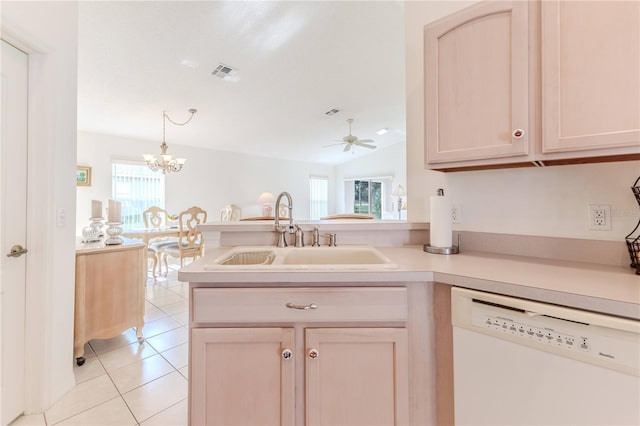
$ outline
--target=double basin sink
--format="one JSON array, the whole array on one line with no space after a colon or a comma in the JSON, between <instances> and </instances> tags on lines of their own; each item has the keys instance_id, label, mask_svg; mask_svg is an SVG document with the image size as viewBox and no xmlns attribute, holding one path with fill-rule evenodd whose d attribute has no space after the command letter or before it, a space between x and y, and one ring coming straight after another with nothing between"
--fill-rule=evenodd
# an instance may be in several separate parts
<instances>
[{"instance_id":1,"label":"double basin sink","mask_svg":"<svg viewBox=\"0 0 640 426\"><path fill-rule=\"evenodd\" d=\"M247 247L237 247L230 250L210 263L203 267L207 270L259 270L282 269L359 269L363 270L378 269L392 269L398 266L372 246L305 247L300 248L292 247L281 248L265 246L249 246Z\"/></svg>"}]
</instances>

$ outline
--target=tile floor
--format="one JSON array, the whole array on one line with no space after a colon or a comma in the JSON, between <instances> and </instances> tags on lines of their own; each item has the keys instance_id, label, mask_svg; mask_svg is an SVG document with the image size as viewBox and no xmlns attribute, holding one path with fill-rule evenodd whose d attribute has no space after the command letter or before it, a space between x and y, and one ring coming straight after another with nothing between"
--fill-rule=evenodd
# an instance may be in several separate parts
<instances>
[{"instance_id":1,"label":"tile floor","mask_svg":"<svg viewBox=\"0 0 640 426\"><path fill-rule=\"evenodd\" d=\"M188 284L177 281L178 264L170 264L169 277L148 278L146 290L146 303L144 335L145 341L141 346L137 341L134 329L129 329L121 335L111 339L90 341L85 347L85 364L79 367L74 363L76 387L43 414L19 417L11 426L54 425L122 425L154 426L187 425L188 333Z\"/></svg>"}]
</instances>

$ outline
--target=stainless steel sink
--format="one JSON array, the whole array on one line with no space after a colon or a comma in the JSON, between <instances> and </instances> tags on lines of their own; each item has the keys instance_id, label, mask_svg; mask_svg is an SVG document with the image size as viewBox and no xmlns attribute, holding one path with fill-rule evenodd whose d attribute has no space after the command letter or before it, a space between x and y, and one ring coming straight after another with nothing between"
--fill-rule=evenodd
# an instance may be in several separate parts
<instances>
[{"instance_id":1,"label":"stainless steel sink","mask_svg":"<svg viewBox=\"0 0 640 426\"><path fill-rule=\"evenodd\" d=\"M284 248L257 246L239 247L231 249L212 263L204 266L205 270L251 270L262 269L266 270L283 269L343 269L347 270L358 269L364 270L371 269L388 269L397 268L397 265L373 247L367 246L310 247L299 248L291 247Z\"/></svg>"}]
</instances>

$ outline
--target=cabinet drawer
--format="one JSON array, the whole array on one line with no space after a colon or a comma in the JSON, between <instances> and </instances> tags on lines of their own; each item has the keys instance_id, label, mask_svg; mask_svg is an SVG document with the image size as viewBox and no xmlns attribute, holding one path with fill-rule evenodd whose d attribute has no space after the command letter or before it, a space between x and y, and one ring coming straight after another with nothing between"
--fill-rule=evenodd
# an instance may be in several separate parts
<instances>
[{"instance_id":1,"label":"cabinet drawer","mask_svg":"<svg viewBox=\"0 0 640 426\"><path fill-rule=\"evenodd\" d=\"M281 322L336 322L359 321L407 321L407 292L405 287L343 287L341 288L196 288L192 290L191 321L195 323Z\"/></svg>"}]
</instances>

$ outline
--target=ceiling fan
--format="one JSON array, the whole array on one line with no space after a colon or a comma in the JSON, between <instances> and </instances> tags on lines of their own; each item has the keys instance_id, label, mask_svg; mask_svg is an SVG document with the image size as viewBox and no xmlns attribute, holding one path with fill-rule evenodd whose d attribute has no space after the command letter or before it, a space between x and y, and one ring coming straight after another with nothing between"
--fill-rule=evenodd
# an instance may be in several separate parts
<instances>
[{"instance_id":1,"label":"ceiling fan","mask_svg":"<svg viewBox=\"0 0 640 426\"><path fill-rule=\"evenodd\" d=\"M332 146L336 145L345 144L344 151L345 152L349 151L354 145L363 147L365 148L374 149L377 147L371 144L376 142L370 139L358 139L358 137L351 134L351 125L354 120L350 118L346 120L349 124L349 135L343 137L339 144L326 145L328 146Z\"/></svg>"}]
</instances>

